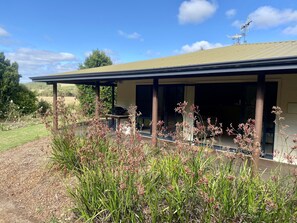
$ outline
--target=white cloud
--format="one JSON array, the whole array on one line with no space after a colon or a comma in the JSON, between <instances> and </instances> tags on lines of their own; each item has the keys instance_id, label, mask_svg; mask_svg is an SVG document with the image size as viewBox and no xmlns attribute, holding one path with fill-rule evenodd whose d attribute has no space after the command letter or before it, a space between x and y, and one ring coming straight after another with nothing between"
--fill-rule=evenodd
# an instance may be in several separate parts
<instances>
[{"instance_id":1,"label":"white cloud","mask_svg":"<svg viewBox=\"0 0 297 223\"><path fill-rule=\"evenodd\" d=\"M241 27L244 23L243 22L239 20L235 20L234 22L233 20L232 26L233 26L240 29Z\"/></svg>"},{"instance_id":2,"label":"white cloud","mask_svg":"<svg viewBox=\"0 0 297 223\"><path fill-rule=\"evenodd\" d=\"M293 26L290 26L284 29L283 32L284 34L289 35L297 35L297 25Z\"/></svg>"},{"instance_id":3,"label":"white cloud","mask_svg":"<svg viewBox=\"0 0 297 223\"><path fill-rule=\"evenodd\" d=\"M205 50L215 48L224 46L220 43L209 43L208 41L204 41L204 40L202 41L198 41L190 45L188 44L184 45L179 52L182 53L188 53L197 51L201 50Z\"/></svg>"},{"instance_id":4,"label":"white cloud","mask_svg":"<svg viewBox=\"0 0 297 223\"><path fill-rule=\"evenodd\" d=\"M16 52L11 52L7 54L8 57L13 60L17 61L18 63L39 65L40 64L47 64L64 61L72 61L76 59L76 58L73 54L65 52L55 52L51 51L34 49L30 48L20 48L15 51Z\"/></svg>"},{"instance_id":5,"label":"white cloud","mask_svg":"<svg viewBox=\"0 0 297 223\"><path fill-rule=\"evenodd\" d=\"M237 13L236 9L230 9L231 10L227 10L225 13L225 15L229 18L230 18L234 17Z\"/></svg>"},{"instance_id":6,"label":"white cloud","mask_svg":"<svg viewBox=\"0 0 297 223\"><path fill-rule=\"evenodd\" d=\"M113 63L113 64L117 64L121 63L121 61L119 57L118 53L110 49L103 49L103 50L106 54L106 55L110 57Z\"/></svg>"},{"instance_id":7,"label":"white cloud","mask_svg":"<svg viewBox=\"0 0 297 223\"><path fill-rule=\"evenodd\" d=\"M0 27L0 37L3 36L9 36L9 34L4 28Z\"/></svg>"},{"instance_id":8,"label":"white cloud","mask_svg":"<svg viewBox=\"0 0 297 223\"><path fill-rule=\"evenodd\" d=\"M178 21L179 19L180 24L193 23L200 23L204 21L210 17L216 12L217 6L217 5L206 0L190 0L182 2L182 3L179 8Z\"/></svg>"},{"instance_id":9,"label":"white cloud","mask_svg":"<svg viewBox=\"0 0 297 223\"><path fill-rule=\"evenodd\" d=\"M264 29L275 27L293 22L297 22L297 10L289 9L279 10L281 9L274 8L270 6L262 6L257 9L248 16L253 22L252 24L257 28Z\"/></svg>"},{"instance_id":10,"label":"white cloud","mask_svg":"<svg viewBox=\"0 0 297 223\"><path fill-rule=\"evenodd\" d=\"M84 53L84 55L85 57L89 57L92 53L92 51L88 51Z\"/></svg>"},{"instance_id":11,"label":"white cloud","mask_svg":"<svg viewBox=\"0 0 297 223\"><path fill-rule=\"evenodd\" d=\"M143 40L142 35L136 32L130 33L130 34L125 32L121 30L118 30L118 33L119 35L128 39L135 40L143 41L144 39Z\"/></svg>"},{"instance_id":12,"label":"white cloud","mask_svg":"<svg viewBox=\"0 0 297 223\"><path fill-rule=\"evenodd\" d=\"M55 52L46 50L42 50L29 48L20 48L15 51L6 53L6 57L12 61L18 62L19 68L19 72L23 77L23 79L28 80L28 77L32 76L48 74L64 72L78 69L78 61L74 55L70 53L64 52Z\"/></svg>"}]
</instances>

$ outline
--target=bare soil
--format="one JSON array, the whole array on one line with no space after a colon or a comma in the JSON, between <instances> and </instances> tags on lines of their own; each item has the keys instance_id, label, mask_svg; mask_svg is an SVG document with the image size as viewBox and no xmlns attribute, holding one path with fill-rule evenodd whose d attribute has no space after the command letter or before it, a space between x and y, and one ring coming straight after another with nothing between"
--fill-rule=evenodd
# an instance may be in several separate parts
<instances>
[{"instance_id":1,"label":"bare soil","mask_svg":"<svg viewBox=\"0 0 297 223\"><path fill-rule=\"evenodd\" d=\"M74 222L73 215L70 210L72 204L70 200L67 196L67 192L66 185L71 185L71 179L64 176L58 171L51 169L49 164L50 148L49 146L50 142L50 138L45 138L32 142L28 143L10 150L0 153L0 223L20 223L51 222L51 219L59 219L63 222Z\"/></svg>"}]
</instances>

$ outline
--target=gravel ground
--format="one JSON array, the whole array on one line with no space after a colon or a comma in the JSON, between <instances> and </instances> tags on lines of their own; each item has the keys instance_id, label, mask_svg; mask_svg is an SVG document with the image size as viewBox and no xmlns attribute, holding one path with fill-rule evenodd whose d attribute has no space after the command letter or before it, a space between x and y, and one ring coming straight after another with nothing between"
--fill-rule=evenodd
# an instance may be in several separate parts
<instances>
[{"instance_id":1,"label":"gravel ground","mask_svg":"<svg viewBox=\"0 0 297 223\"><path fill-rule=\"evenodd\" d=\"M70 210L72 204L66 193L66 185L71 185L72 180L62 175L61 172L51 169L49 164L50 146L50 138L43 138L36 141L28 143L10 150L0 153L0 223L12 223L51 222L51 219L57 218L64 222L75 222L73 215Z\"/></svg>"}]
</instances>

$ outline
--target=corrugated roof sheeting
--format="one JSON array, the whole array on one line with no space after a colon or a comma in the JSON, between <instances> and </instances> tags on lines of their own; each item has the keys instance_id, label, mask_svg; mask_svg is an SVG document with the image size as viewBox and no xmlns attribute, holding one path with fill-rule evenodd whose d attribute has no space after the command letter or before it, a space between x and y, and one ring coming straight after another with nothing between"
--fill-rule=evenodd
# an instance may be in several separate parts
<instances>
[{"instance_id":1,"label":"corrugated roof sheeting","mask_svg":"<svg viewBox=\"0 0 297 223\"><path fill-rule=\"evenodd\" d=\"M61 73L61 75L71 74L98 73L141 70L148 69L153 69L175 67L187 66L194 65L200 65L220 63L241 61L250 60L256 60L273 58L290 57L297 56L297 41L288 41L284 42L279 42L263 43L249 44L235 45L229 46L206 50L197 51L197 52L161 58L142 61L133 62L124 64L120 64L95 68L80 70L69 72Z\"/></svg>"}]
</instances>

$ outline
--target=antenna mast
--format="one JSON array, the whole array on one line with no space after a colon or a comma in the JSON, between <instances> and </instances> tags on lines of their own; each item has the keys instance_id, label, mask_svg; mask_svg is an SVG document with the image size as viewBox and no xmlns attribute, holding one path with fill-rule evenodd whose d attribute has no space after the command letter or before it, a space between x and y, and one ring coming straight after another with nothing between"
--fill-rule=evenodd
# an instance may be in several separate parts
<instances>
[{"instance_id":1,"label":"antenna mast","mask_svg":"<svg viewBox=\"0 0 297 223\"><path fill-rule=\"evenodd\" d=\"M232 36L228 36L228 38L231 38L234 42L235 45L239 45L240 43L240 39L241 41L242 35L240 34L236 34Z\"/></svg>"},{"instance_id":2,"label":"antenna mast","mask_svg":"<svg viewBox=\"0 0 297 223\"><path fill-rule=\"evenodd\" d=\"M233 43L238 45L241 44L241 39L243 36L243 43L247 43L246 38L248 30L249 27L252 22L252 20L247 20L247 22L240 27L241 34L240 32L240 34L236 34L232 36L228 36L228 38L230 38L235 42Z\"/></svg>"},{"instance_id":3,"label":"antenna mast","mask_svg":"<svg viewBox=\"0 0 297 223\"><path fill-rule=\"evenodd\" d=\"M243 37L244 41L244 43L247 43L246 38L247 32L249 27L252 22L252 20L247 20L247 22L241 26L241 33Z\"/></svg>"}]
</instances>

